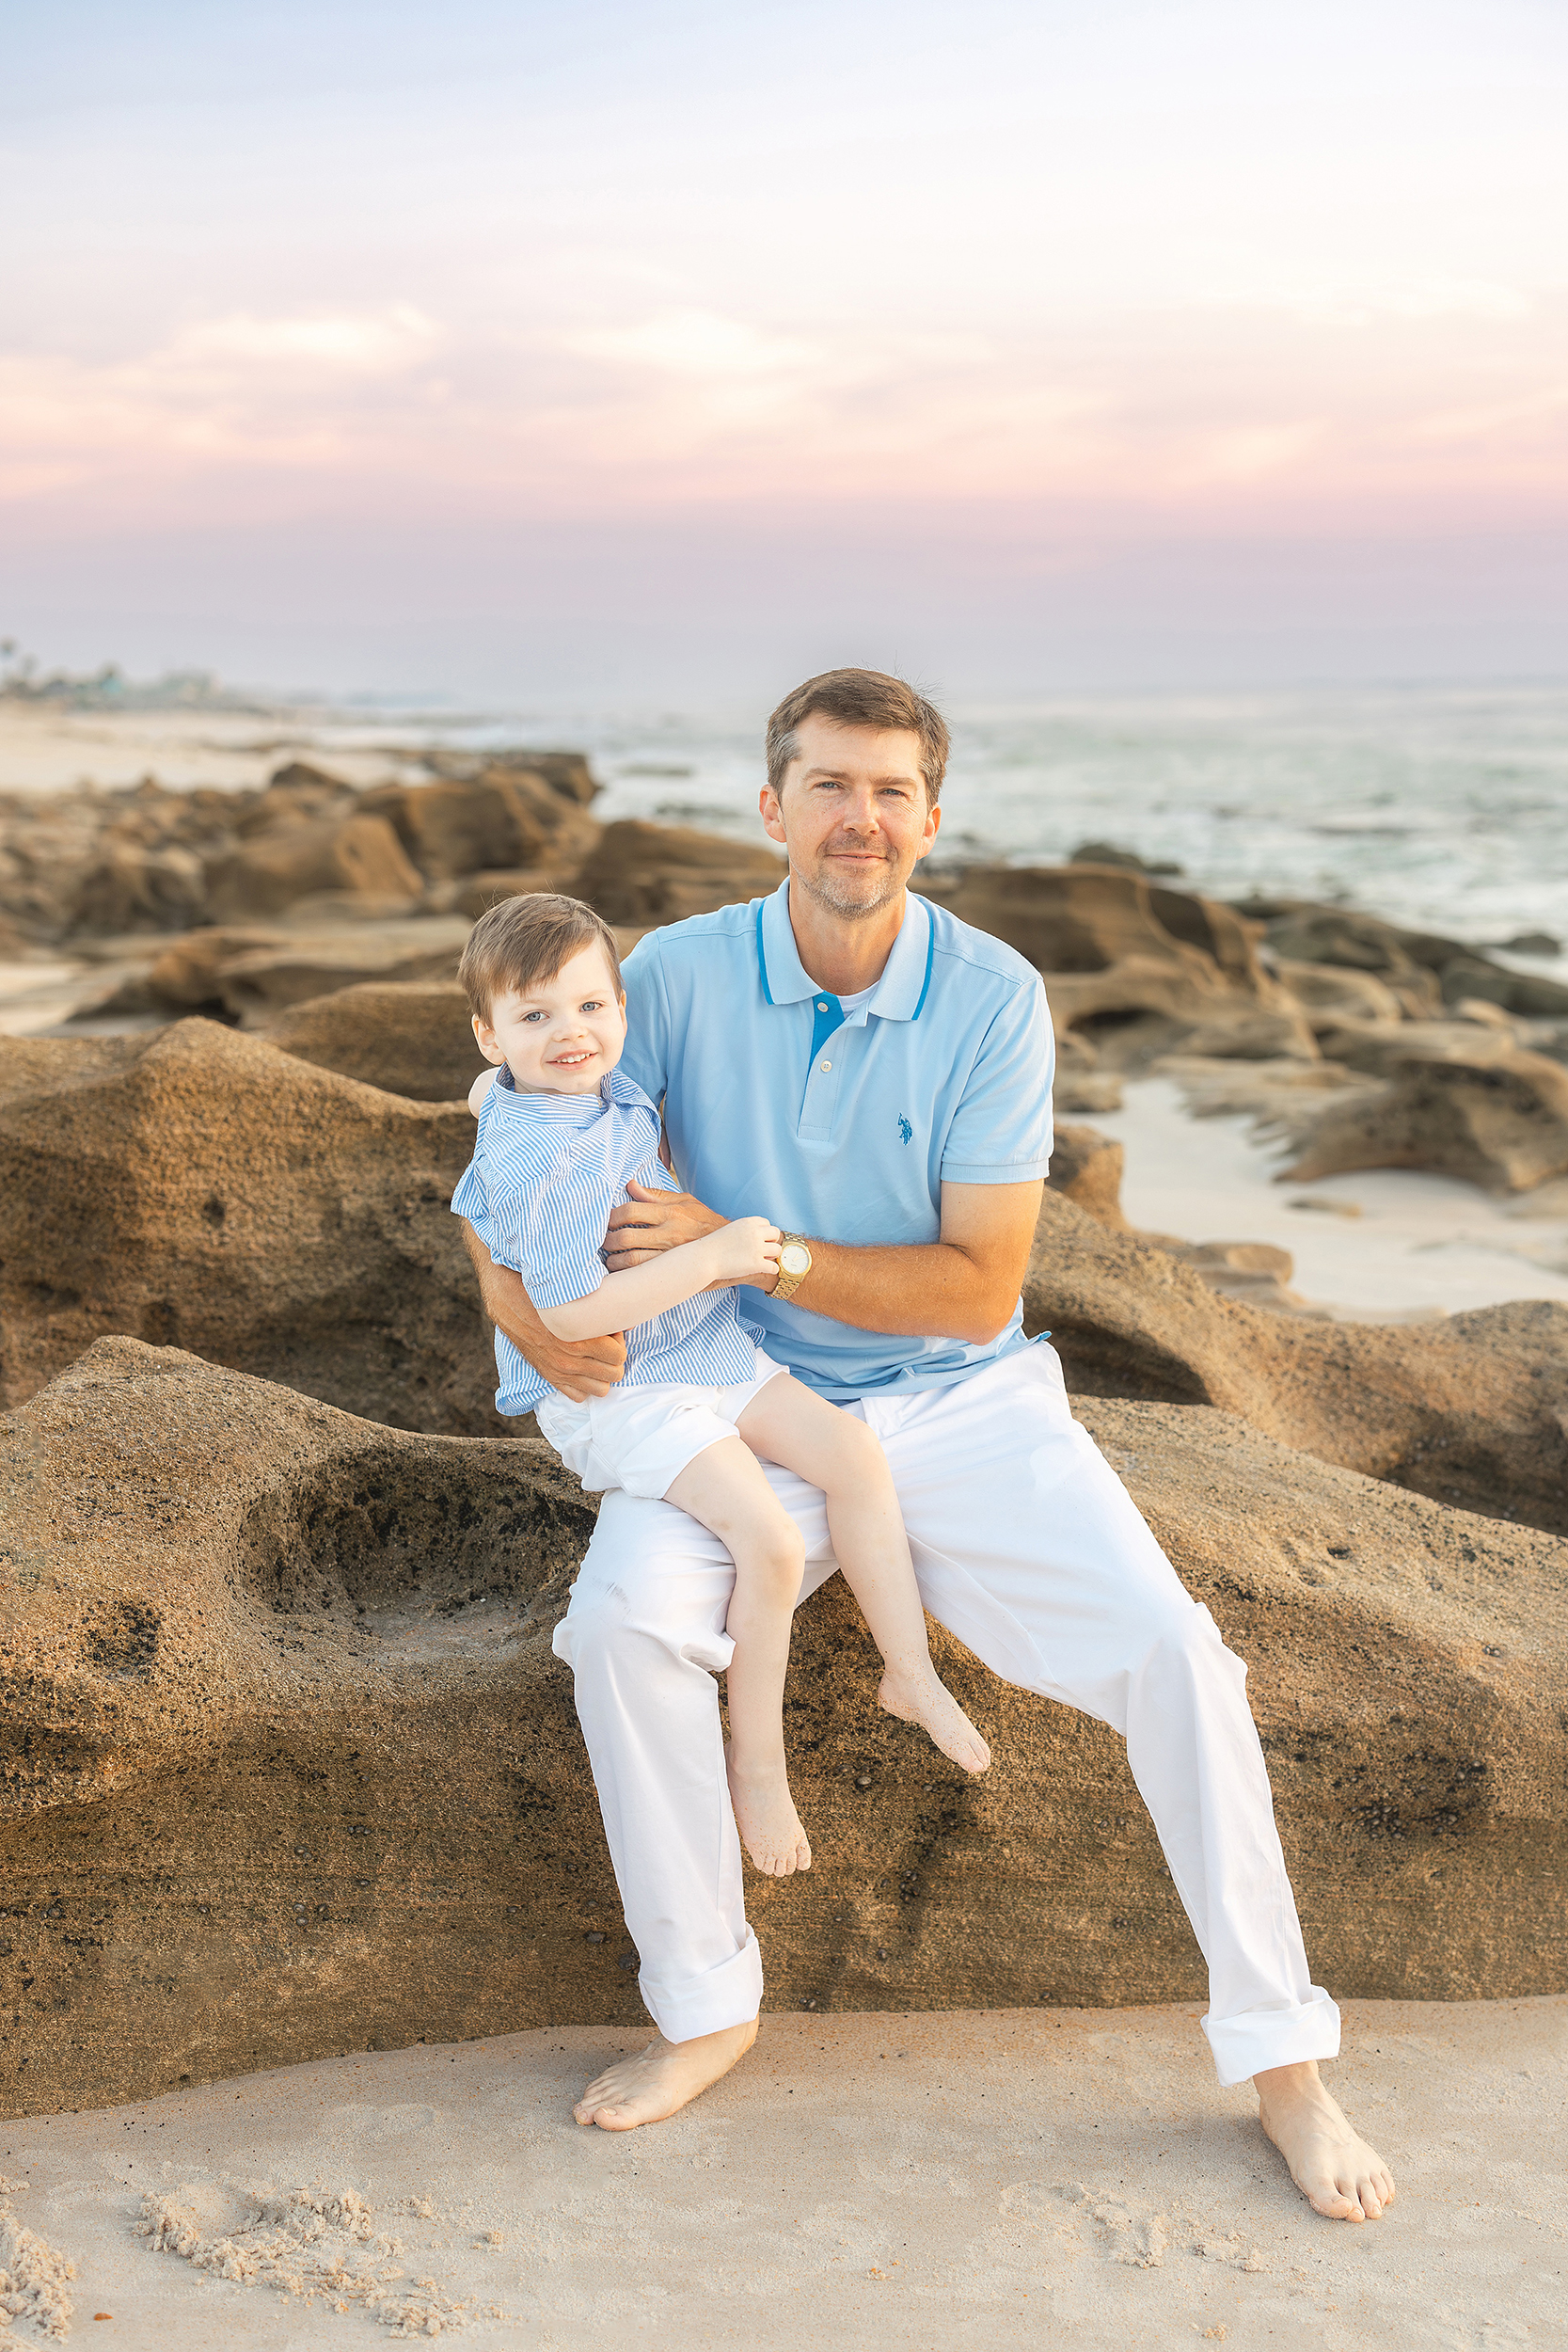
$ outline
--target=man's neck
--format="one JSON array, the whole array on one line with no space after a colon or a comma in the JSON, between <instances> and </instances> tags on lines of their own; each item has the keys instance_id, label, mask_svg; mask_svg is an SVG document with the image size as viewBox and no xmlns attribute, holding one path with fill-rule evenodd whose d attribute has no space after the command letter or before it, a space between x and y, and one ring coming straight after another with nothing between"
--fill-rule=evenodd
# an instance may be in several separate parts
<instances>
[{"instance_id":1,"label":"man's neck","mask_svg":"<svg viewBox=\"0 0 1568 2352\"><path fill-rule=\"evenodd\" d=\"M793 935L803 970L815 985L838 996L854 995L879 981L902 927L907 906L907 893L901 889L895 899L870 915L850 919L827 909L793 880L787 901Z\"/></svg>"}]
</instances>

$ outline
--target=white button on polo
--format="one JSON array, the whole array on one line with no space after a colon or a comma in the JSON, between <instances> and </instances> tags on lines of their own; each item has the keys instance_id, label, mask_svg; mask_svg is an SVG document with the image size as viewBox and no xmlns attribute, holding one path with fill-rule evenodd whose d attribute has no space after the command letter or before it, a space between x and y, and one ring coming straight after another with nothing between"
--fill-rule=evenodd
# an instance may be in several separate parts
<instances>
[{"instance_id":1,"label":"white button on polo","mask_svg":"<svg viewBox=\"0 0 1568 2352\"><path fill-rule=\"evenodd\" d=\"M825 1012L830 1009L825 1001L819 1002L816 1008L818 1011Z\"/></svg>"},{"instance_id":2,"label":"white button on polo","mask_svg":"<svg viewBox=\"0 0 1568 2352\"><path fill-rule=\"evenodd\" d=\"M827 1059L823 1059L819 1065L820 1071L824 1073L831 1071L832 1065L831 1061Z\"/></svg>"}]
</instances>

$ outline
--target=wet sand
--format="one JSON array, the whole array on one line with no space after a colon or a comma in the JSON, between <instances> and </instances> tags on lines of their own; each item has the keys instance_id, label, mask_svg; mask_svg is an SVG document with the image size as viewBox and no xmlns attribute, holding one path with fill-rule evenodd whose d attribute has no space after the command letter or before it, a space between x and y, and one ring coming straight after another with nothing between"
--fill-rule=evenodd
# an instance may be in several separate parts
<instances>
[{"instance_id":1,"label":"wet sand","mask_svg":"<svg viewBox=\"0 0 1568 2352\"><path fill-rule=\"evenodd\" d=\"M32 2183L11 2204L35 2233L73 2263L71 2335L160 2352L364 2344L452 2330L477 2345L872 2345L883 2348L1061 2342L1093 2352L1212 2342L1273 2352L1456 2352L1568 2342L1568 1996L1470 2005L1350 2002L1334 2090L1394 2167L1402 2195L1383 2221L1353 2228L1313 2216L1258 2128L1250 2092L1216 2089L1194 2009L767 2018L754 2056L703 2101L667 2124L620 2137L575 2127L569 2105L587 2074L634 2037L586 2027L342 2058L207 2087L135 2107L0 2125L0 2172ZM145 2200L161 2210L188 2251L158 2250L142 2231ZM281 2201L261 2228L244 2226L266 2196ZM252 2282L229 2276L271 2243Z\"/></svg>"}]
</instances>

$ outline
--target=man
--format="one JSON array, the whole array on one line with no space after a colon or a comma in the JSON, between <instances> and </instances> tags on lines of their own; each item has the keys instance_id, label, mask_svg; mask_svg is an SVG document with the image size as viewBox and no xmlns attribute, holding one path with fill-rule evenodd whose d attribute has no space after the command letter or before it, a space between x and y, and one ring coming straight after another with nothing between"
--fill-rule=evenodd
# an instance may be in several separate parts
<instances>
[{"instance_id":1,"label":"man","mask_svg":"<svg viewBox=\"0 0 1568 2352\"><path fill-rule=\"evenodd\" d=\"M626 965L629 1030L623 1068L663 1107L681 1195L650 1194L613 1213L606 1255L614 1270L749 1213L768 1214L787 1234L773 1292L747 1294L771 1355L874 1428L893 1468L926 1607L1002 1677L1089 1712L1117 1728L1211 1972L1208 2034L1222 2083L1255 2079L1263 2124L1318 2212L1352 2221L1377 2217L1395 2193L1388 2172L1323 2088L1315 2062L1338 2051L1338 2011L1309 1977L1241 1665L1182 1587L1117 1480L1069 1411L1054 1352L1022 1339L1020 1294L1050 1150L1051 1030L1039 977L1013 951L906 891L909 876L936 841L949 737L939 713L902 680L851 669L808 680L769 720L763 826L788 851L789 877L773 898L674 925L641 941ZM610 1494L555 1641L568 1663L656 2042L589 2086L577 2119L618 2131L668 2117L729 2070L756 2038L761 1957L744 1914L740 1851L727 1796L714 1675L725 1665L732 1565L719 1542L669 1504ZM618 1342L562 1345L543 1327L521 1286L469 1237L488 1312L532 1364L570 1397L605 1394L621 1369ZM820 1495L776 1470L768 1474L806 1539L805 1595L833 1572Z\"/></svg>"}]
</instances>

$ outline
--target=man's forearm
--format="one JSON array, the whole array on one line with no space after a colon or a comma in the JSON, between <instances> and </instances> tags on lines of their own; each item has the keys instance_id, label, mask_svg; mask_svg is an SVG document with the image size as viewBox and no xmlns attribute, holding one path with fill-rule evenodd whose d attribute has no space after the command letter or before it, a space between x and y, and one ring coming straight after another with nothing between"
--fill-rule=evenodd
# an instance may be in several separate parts
<instances>
[{"instance_id":1,"label":"man's forearm","mask_svg":"<svg viewBox=\"0 0 1568 2352\"><path fill-rule=\"evenodd\" d=\"M967 1252L951 1244L857 1246L809 1239L813 1266L794 1295L793 1303L855 1327L897 1335L946 1337L973 1344L987 1344L1006 1326L1018 1296L1018 1283L990 1280Z\"/></svg>"},{"instance_id":2,"label":"man's forearm","mask_svg":"<svg viewBox=\"0 0 1568 2352\"><path fill-rule=\"evenodd\" d=\"M986 1345L1006 1327L1016 1306L1038 1213L1042 1184L1034 1181L1012 1185L943 1184L940 1239L930 1244L854 1246L809 1237L814 1264L793 1297L800 1306L856 1327L898 1335L946 1337ZM611 1267L632 1265L706 1232L723 1220L691 1195L653 1194L633 1186L633 1199L611 1214L607 1253Z\"/></svg>"}]
</instances>

